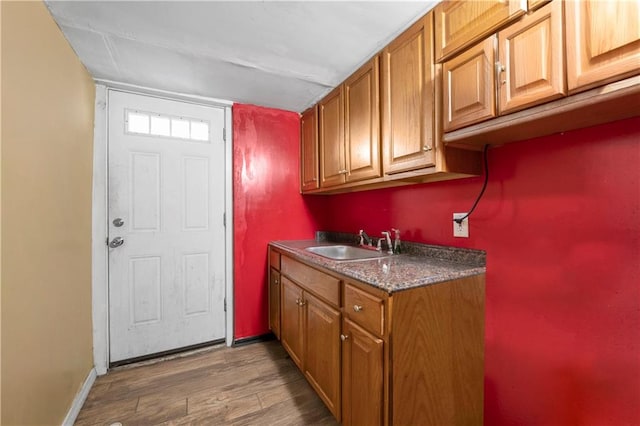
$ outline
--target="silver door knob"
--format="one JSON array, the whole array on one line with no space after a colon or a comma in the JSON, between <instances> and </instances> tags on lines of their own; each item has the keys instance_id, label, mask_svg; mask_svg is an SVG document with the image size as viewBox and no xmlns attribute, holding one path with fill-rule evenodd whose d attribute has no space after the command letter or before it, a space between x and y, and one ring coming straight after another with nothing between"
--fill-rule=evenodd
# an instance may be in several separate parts
<instances>
[{"instance_id":1,"label":"silver door knob","mask_svg":"<svg viewBox=\"0 0 640 426\"><path fill-rule=\"evenodd\" d=\"M109 243L109 247L112 248L116 248L124 244L124 239L120 237L116 237Z\"/></svg>"},{"instance_id":2,"label":"silver door knob","mask_svg":"<svg viewBox=\"0 0 640 426\"><path fill-rule=\"evenodd\" d=\"M353 310L356 312L359 312L363 310L363 307L361 305L357 305L357 304L353 306Z\"/></svg>"},{"instance_id":3,"label":"silver door knob","mask_svg":"<svg viewBox=\"0 0 640 426\"><path fill-rule=\"evenodd\" d=\"M124 224L124 220L121 218L117 218L112 221L114 222L112 222L115 227L122 227Z\"/></svg>"}]
</instances>

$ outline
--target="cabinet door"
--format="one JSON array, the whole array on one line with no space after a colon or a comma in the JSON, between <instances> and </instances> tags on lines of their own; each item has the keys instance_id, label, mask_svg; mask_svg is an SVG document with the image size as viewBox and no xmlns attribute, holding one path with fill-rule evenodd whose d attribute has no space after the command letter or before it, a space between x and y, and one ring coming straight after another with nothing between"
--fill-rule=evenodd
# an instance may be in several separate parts
<instances>
[{"instance_id":1,"label":"cabinet door","mask_svg":"<svg viewBox=\"0 0 640 426\"><path fill-rule=\"evenodd\" d=\"M435 19L435 50L436 62L441 62L460 52L469 46L493 33L502 26L522 15L526 12L527 8L526 0L485 0L481 1L473 0L450 0L439 3L434 9Z\"/></svg>"},{"instance_id":2,"label":"cabinet door","mask_svg":"<svg viewBox=\"0 0 640 426\"><path fill-rule=\"evenodd\" d=\"M280 288L280 273L271 267L270 272L269 287L268 291L269 299L268 297L269 307L269 327L276 337L276 338L280 339L280 297L281 293Z\"/></svg>"},{"instance_id":3,"label":"cabinet door","mask_svg":"<svg viewBox=\"0 0 640 426\"><path fill-rule=\"evenodd\" d=\"M344 141L344 132L343 125L344 121L343 108L343 86L341 85L334 90L318 104L319 112L319 130L320 170L320 187L328 187L338 185L345 182L345 177L347 173L345 160Z\"/></svg>"},{"instance_id":4,"label":"cabinet door","mask_svg":"<svg viewBox=\"0 0 640 426\"><path fill-rule=\"evenodd\" d=\"M567 76L569 92L573 93L640 73L640 1L636 0L621 1L617 0L569 0L565 1L566 27Z\"/></svg>"},{"instance_id":5,"label":"cabinet door","mask_svg":"<svg viewBox=\"0 0 640 426\"><path fill-rule=\"evenodd\" d=\"M434 89L433 85L434 67L432 59L432 14L429 13L388 45L382 52L382 94L383 168L385 174L389 174L432 166L435 164L434 145Z\"/></svg>"},{"instance_id":6,"label":"cabinet door","mask_svg":"<svg viewBox=\"0 0 640 426\"><path fill-rule=\"evenodd\" d=\"M281 342L295 363L302 369L303 351L303 311L302 307L303 299L303 291L295 284L286 278L281 277Z\"/></svg>"},{"instance_id":7,"label":"cabinet door","mask_svg":"<svg viewBox=\"0 0 640 426\"><path fill-rule=\"evenodd\" d=\"M498 38L500 68L499 73L499 91L500 99L499 108L500 114L512 112L528 107L562 97L566 94L565 82L562 16L562 1L556 0L508 27L499 33Z\"/></svg>"},{"instance_id":8,"label":"cabinet door","mask_svg":"<svg viewBox=\"0 0 640 426\"><path fill-rule=\"evenodd\" d=\"M491 118L496 115L494 62L495 64L495 36L492 36L481 43L469 49L460 55L443 64L443 125L444 131L449 131Z\"/></svg>"},{"instance_id":9,"label":"cabinet door","mask_svg":"<svg viewBox=\"0 0 640 426\"><path fill-rule=\"evenodd\" d=\"M380 108L379 97L379 57L376 56L344 82L345 111L345 143L347 167L348 173L346 177L346 181L357 181L370 178L375 178L381 175L379 130L380 126L379 112Z\"/></svg>"},{"instance_id":10,"label":"cabinet door","mask_svg":"<svg viewBox=\"0 0 640 426\"><path fill-rule=\"evenodd\" d=\"M343 399L343 425L361 425L374 426L383 424L383 390L384 380L383 341L364 330L346 318L343 322L343 332L341 337L343 341L342 385Z\"/></svg>"},{"instance_id":11,"label":"cabinet door","mask_svg":"<svg viewBox=\"0 0 640 426\"><path fill-rule=\"evenodd\" d=\"M305 339L305 350L304 371L305 375L318 394L339 422L341 414L340 375L340 312L309 294L305 293L306 316Z\"/></svg>"},{"instance_id":12,"label":"cabinet door","mask_svg":"<svg viewBox=\"0 0 640 426\"><path fill-rule=\"evenodd\" d=\"M303 113L301 117L301 191L307 191L319 188L318 173L318 119L317 106L314 106Z\"/></svg>"}]
</instances>

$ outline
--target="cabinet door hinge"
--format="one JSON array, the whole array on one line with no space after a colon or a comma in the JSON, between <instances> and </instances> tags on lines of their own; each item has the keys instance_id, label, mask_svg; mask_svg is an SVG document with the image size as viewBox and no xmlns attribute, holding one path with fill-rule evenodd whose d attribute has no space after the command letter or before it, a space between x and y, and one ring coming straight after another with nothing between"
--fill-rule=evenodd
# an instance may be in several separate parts
<instances>
[{"instance_id":1,"label":"cabinet door hinge","mask_svg":"<svg viewBox=\"0 0 640 426\"><path fill-rule=\"evenodd\" d=\"M224 312L228 311L227 310L227 302L225 297L224 299Z\"/></svg>"},{"instance_id":2,"label":"cabinet door hinge","mask_svg":"<svg viewBox=\"0 0 640 426\"><path fill-rule=\"evenodd\" d=\"M223 133L223 141L226 142L226 128L224 128L222 129Z\"/></svg>"},{"instance_id":3,"label":"cabinet door hinge","mask_svg":"<svg viewBox=\"0 0 640 426\"><path fill-rule=\"evenodd\" d=\"M227 212L223 213L223 226L226 227L226 213Z\"/></svg>"}]
</instances>

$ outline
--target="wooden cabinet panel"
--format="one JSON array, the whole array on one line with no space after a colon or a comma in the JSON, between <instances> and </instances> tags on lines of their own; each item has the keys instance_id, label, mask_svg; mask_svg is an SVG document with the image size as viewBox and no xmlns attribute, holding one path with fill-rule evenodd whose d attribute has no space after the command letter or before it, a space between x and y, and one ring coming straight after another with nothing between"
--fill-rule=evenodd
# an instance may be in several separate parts
<instances>
[{"instance_id":1,"label":"wooden cabinet panel","mask_svg":"<svg viewBox=\"0 0 640 426\"><path fill-rule=\"evenodd\" d=\"M434 77L432 27L432 14L428 14L393 41L382 51L382 101L383 169L385 174L389 174L432 166L435 164L434 145L434 94L433 81Z\"/></svg>"},{"instance_id":2,"label":"wooden cabinet panel","mask_svg":"<svg viewBox=\"0 0 640 426\"><path fill-rule=\"evenodd\" d=\"M270 272L268 295L269 327L276 337L276 338L280 339L280 298L281 294L280 287L280 273L271 267Z\"/></svg>"},{"instance_id":3,"label":"wooden cabinet panel","mask_svg":"<svg viewBox=\"0 0 640 426\"><path fill-rule=\"evenodd\" d=\"M342 371L343 415L343 426L359 425L375 426L384 424L383 417L384 354L383 352L384 344L383 340L372 335L346 318L343 322L343 339L342 352L343 356Z\"/></svg>"},{"instance_id":4,"label":"wooden cabinet panel","mask_svg":"<svg viewBox=\"0 0 640 426\"><path fill-rule=\"evenodd\" d=\"M484 277L478 275L445 283L416 288L406 292L399 292L393 295L393 317L391 334L394 340L392 349L393 369L392 424L407 425L483 425L484 353L484 304L485 292Z\"/></svg>"},{"instance_id":5,"label":"wooden cabinet panel","mask_svg":"<svg viewBox=\"0 0 640 426\"><path fill-rule=\"evenodd\" d=\"M280 270L280 257L281 257L280 253L270 248L269 251L269 266L274 269L278 271Z\"/></svg>"},{"instance_id":6,"label":"wooden cabinet panel","mask_svg":"<svg viewBox=\"0 0 640 426\"><path fill-rule=\"evenodd\" d=\"M341 363L340 346L340 312L306 292L303 300L306 306L305 349L304 371L306 377L339 422L341 417L340 369Z\"/></svg>"},{"instance_id":7,"label":"wooden cabinet panel","mask_svg":"<svg viewBox=\"0 0 640 426\"><path fill-rule=\"evenodd\" d=\"M498 37L500 70L498 76L499 81L498 85L500 98L499 109L500 114L512 112L531 106L562 97L566 94L563 39L562 1L556 0L499 32Z\"/></svg>"},{"instance_id":8,"label":"wooden cabinet panel","mask_svg":"<svg viewBox=\"0 0 640 426\"><path fill-rule=\"evenodd\" d=\"M529 11L535 10L537 8L547 3L552 0L528 0L528 7ZM565 0L557 0L561 2Z\"/></svg>"},{"instance_id":9,"label":"wooden cabinet panel","mask_svg":"<svg viewBox=\"0 0 640 426\"><path fill-rule=\"evenodd\" d=\"M344 305L346 314L354 321L369 331L380 336L384 336L384 300L374 296L351 285L345 283Z\"/></svg>"},{"instance_id":10,"label":"wooden cabinet panel","mask_svg":"<svg viewBox=\"0 0 640 426\"><path fill-rule=\"evenodd\" d=\"M307 191L319 188L318 171L319 164L318 157L318 114L316 105L303 113L301 117L301 160L300 164L301 170L301 191Z\"/></svg>"},{"instance_id":11,"label":"wooden cabinet panel","mask_svg":"<svg viewBox=\"0 0 640 426\"><path fill-rule=\"evenodd\" d=\"M573 93L640 73L640 1L636 0L623 1L615 0L566 0L565 4L566 24L567 79L569 92Z\"/></svg>"},{"instance_id":12,"label":"wooden cabinet panel","mask_svg":"<svg viewBox=\"0 0 640 426\"><path fill-rule=\"evenodd\" d=\"M347 172L346 167L344 145L344 139L343 90L343 86L341 85L318 103L319 113L319 139L320 161L320 187L328 187L338 185L344 183Z\"/></svg>"},{"instance_id":13,"label":"wooden cabinet panel","mask_svg":"<svg viewBox=\"0 0 640 426\"><path fill-rule=\"evenodd\" d=\"M439 3L434 9L435 21L435 52L436 62L441 62L460 52L467 47L495 32L502 26L522 15L526 12L527 8L526 0L485 0L481 1L469 0L465 1L457 0L450 0Z\"/></svg>"},{"instance_id":14,"label":"wooden cabinet panel","mask_svg":"<svg viewBox=\"0 0 640 426\"><path fill-rule=\"evenodd\" d=\"M352 182L381 176L380 149L379 131L380 127L379 74L379 58L377 55L344 82L345 114L345 142L347 169L346 181Z\"/></svg>"},{"instance_id":15,"label":"wooden cabinet panel","mask_svg":"<svg viewBox=\"0 0 640 426\"><path fill-rule=\"evenodd\" d=\"M311 291L316 295L335 307L339 307L340 303L340 280L336 278L294 260L284 255L281 261L281 272L297 282L303 288Z\"/></svg>"},{"instance_id":16,"label":"wooden cabinet panel","mask_svg":"<svg viewBox=\"0 0 640 426\"><path fill-rule=\"evenodd\" d=\"M293 361L302 369L303 353L304 348L303 333L303 317L301 304L303 300L303 291L296 285L285 277L281 277L281 343L289 353Z\"/></svg>"},{"instance_id":17,"label":"wooden cabinet panel","mask_svg":"<svg viewBox=\"0 0 640 426\"><path fill-rule=\"evenodd\" d=\"M464 126L482 121L496 116L495 87L495 77L494 70L495 56L494 49L496 37L492 36L481 43L469 49L460 55L448 61L443 64L443 123L444 131L450 131Z\"/></svg>"}]
</instances>

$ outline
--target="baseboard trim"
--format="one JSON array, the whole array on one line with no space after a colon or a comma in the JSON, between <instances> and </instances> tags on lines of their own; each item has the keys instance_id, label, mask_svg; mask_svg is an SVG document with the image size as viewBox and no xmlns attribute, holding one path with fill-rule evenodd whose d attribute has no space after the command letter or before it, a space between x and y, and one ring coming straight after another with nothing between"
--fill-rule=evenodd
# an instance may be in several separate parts
<instances>
[{"instance_id":1,"label":"baseboard trim","mask_svg":"<svg viewBox=\"0 0 640 426\"><path fill-rule=\"evenodd\" d=\"M81 388L76 395L70 408L64 420L63 421L62 426L73 426L82 407L95 381L97 376L96 369L92 368L90 371Z\"/></svg>"},{"instance_id":2,"label":"baseboard trim","mask_svg":"<svg viewBox=\"0 0 640 426\"><path fill-rule=\"evenodd\" d=\"M275 335L272 333L268 333L266 334L238 339L234 340L233 346L240 346L259 342L263 342L270 341L275 339Z\"/></svg>"}]
</instances>

